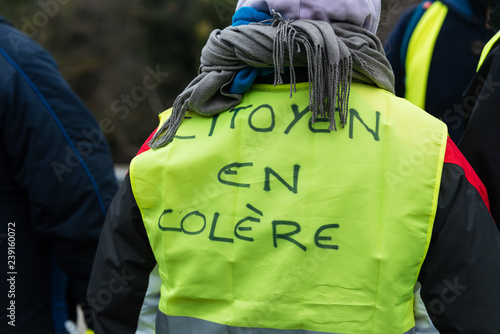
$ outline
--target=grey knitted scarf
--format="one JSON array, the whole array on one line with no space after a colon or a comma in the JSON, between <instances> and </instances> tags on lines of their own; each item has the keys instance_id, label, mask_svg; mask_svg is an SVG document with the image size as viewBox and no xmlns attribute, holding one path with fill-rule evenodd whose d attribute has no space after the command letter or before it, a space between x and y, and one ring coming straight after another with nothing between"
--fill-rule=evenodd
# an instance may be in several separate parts
<instances>
[{"instance_id":1,"label":"grey knitted scarf","mask_svg":"<svg viewBox=\"0 0 500 334\"><path fill-rule=\"evenodd\" d=\"M330 130L336 130L335 111L336 106L340 114L340 122L343 127L347 122L349 91L352 80L374 85L394 93L394 78L391 67L386 58L380 40L370 31L348 23L330 23L322 21L306 20L283 20L280 15L275 13L273 19L268 22L232 27L213 31L202 51L200 73L177 98L173 104L171 117L157 131L149 144L152 149L160 148L172 141L187 111L190 110L206 116L212 116L231 109L240 103L243 95L229 93L233 77L239 71L249 66L260 68L274 68L275 78L275 85L283 83L282 77L285 67L290 67L291 95L295 90L296 79L294 67L307 67L310 86L310 106L313 121L319 117L328 117L330 121Z\"/></svg>"}]
</instances>

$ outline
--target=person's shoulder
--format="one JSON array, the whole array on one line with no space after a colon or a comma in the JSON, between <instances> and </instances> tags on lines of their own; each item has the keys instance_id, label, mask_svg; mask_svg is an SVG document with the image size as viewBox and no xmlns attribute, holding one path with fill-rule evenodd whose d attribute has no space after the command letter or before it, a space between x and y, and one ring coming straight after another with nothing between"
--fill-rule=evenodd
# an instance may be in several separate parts
<instances>
[{"instance_id":1,"label":"person's shoulder","mask_svg":"<svg viewBox=\"0 0 500 334\"><path fill-rule=\"evenodd\" d=\"M468 24L476 25L480 24L484 26L485 23L485 19L479 19L476 17L486 17L486 1L480 1L476 0L472 1L468 0L441 0L437 1L433 1L445 6L447 9L447 14L451 15L457 18L458 20Z\"/></svg>"},{"instance_id":2,"label":"person's shoulder","mask_svg":"<svg viewBox=\"0 0 500 334\"><path fill-rule=\"evenodd\" d=\"M489 201L486 189L484 185L478 176L473 168L452 140L448 138L444 160L444 164L446 164L460 168L468 183L472 185L477 191L481 196L485 204L489 209Z\"/></svg>"},{"instance_id":3,"label":"person's shoulder","mask_svg":"<svg viewBox=\"0 0 500 334\"><path fill-rule=\"evenodd\" d=\"M0 21L0 51L3 57L12 64L16 64L22 68L25 64L41 62L47 62L54 63L54 60L46 50L34 40L4 20L5 21Z\"/></svg>"},{"instance_id":4,"label":"person's shoulder","mask_svg":"<svg viewBox=\"0 0 500 334\"><path fill-rule=\"evenodd\" d=\"M500 38L494 45L488 56L491 60L492 64L493 62L497 67L498 68L500 64Z\"/></svg>"},{"instance_id":5,"label":"person's shoulder","mask_svg":"<svg viewBox=\"0 0 500 334\"><path fill-rule=\"evenodd\" d=\"M476 73L466 94L475 94L478 86L494 84L500 79L500 39L498 39L493 45L486 55L484 56L484 60L482 59ZM473 89L473 91L469 90Z\"/></svg>"}]
</instances>

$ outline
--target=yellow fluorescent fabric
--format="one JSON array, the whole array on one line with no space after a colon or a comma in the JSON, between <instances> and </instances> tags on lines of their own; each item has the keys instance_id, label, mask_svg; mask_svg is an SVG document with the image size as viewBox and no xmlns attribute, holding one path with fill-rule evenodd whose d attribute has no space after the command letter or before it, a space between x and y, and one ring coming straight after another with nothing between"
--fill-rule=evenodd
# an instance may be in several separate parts
<instances>
[{"instance_id":1,"label":"yellow fluorescent fabric","mask_svg":"<svg viewBox=\"0 0 500 334\"><path fill-rule=\"evenodd\" d=\"M378 88L354 83L351 90L349 124L335 132L328 132L329 122L321 119L311 125L308 107L309 84L299 84L292 98L288 97L289 86L254 85L238 107L211 119L188 112L173 142L158 150L145 152L133 160L130 171L133 190L142 214L163 282L160 309L165 315L193 317L230 326L306 330L333 333L403 333L413 327L413 288L428 247L436 208L446 140L446 128L442 123L406 101Z\"/></svg>"},{"instance_id":2,"label":"yellow fluorescent fabric","mask_svg":"<svg viewBox=\"0 0 500 334\"><path fill-rule=\"evenodd\" d=\"M406 60L406 89L405 98L421 108L425 110L426 93L428 76L435 43L445 18L448 12L448 8L439 1L435 1L424 13L414 30L409 42Z\"/></svg>"},{"instance_id":3,"label":"yellow fluorescent fabric","mask_svg":"<svg viewBox=\"0 0 500 334\"><path fill-rule=\"evenodd\" d=\"M482 52L479 63L477 69L478 71L480 67L481 67L484 62L484 61L488 55L491 51L493 47L497 42L500 38L500 32L499 30L485 46Z\"/></svg>"}]
</instances>

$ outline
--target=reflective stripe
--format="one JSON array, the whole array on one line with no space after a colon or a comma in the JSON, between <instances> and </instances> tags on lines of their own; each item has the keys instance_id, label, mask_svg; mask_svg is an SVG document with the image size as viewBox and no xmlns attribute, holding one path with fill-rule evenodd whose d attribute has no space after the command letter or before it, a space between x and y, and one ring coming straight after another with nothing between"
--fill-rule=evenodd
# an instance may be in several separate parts
<instances>
[{"instance_id":1,"label":"reflective stripe","mask_svg":"<svg viewBox=\"0 0 500 334\"><path fill-rule=\"evenodd\" d=\"M340 334L338 333L331 333L312 331L300 329L291 330L279 329L254 328L242 327L237 327L225 325L194 318L177 316L168 316L159 311L158 311L156 323L156 333L159 334ZM413 328L403 334L415 334L415 328Z\"/></svg>"},{"instance_id":2,"label":"reflective stripe","mask_svg":"<svg viewBox=\"0 0 500 334\"><path fill-rule=\"evenodd\" d=\"M426 308L423 300L421 296L421 284L417 281L414 289L414 293L415 297L414 304L415 322L416 334L439 334L439 332L434 326Z\"/></svg>"},{"instance_id":3,"label":"reflective stripe","mask_svg":"<svg viewBox=\"0 0 500 334\"><path fill-rule=\"evenodd\" d=\"M478 65L477 69L478 71L491 51L493 47L498 41L500 38L500 31L498 31L494 36L485 46L482 52L480 60Z\"/></svg>"},{"instance_id":4,"label":"reflective stripe","mask_svg":"<svg viewBox=\"0 0 500 334\"><path fill-rule=\"evenodd\" d=\"M137 329L135 334L154 334L155 329L154 326L158 308L158 304L160 299L161 278L159 277L158 266L157 264L151 272L149 278L148 286L141 309L137 325Z\"/></svg>"},{"instance_id":5,"label":"reflective stripe","mask_svg":"<svg viewBox=\"0 0 500 334\"><path fill-rule=\"evenodd\" d=\"M422 109L425 109L427 83L431 61L435 43L440 31L445 18L448 12L448 8L438 0L427 9L416 27L409 43L406 64L406 91L405 98Z\"/></svg>"}]
</instances>

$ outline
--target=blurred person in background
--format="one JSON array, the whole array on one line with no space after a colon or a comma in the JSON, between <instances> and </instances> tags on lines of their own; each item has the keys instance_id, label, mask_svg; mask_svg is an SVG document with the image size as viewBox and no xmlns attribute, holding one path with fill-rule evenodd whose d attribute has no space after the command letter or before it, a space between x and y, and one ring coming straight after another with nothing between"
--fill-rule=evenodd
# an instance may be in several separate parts
<instances>
[{"instance_id":1,"label":"blurred person in background","mask_svg":"<svg viewBox=\"0 0 500 334\"><path fill-rule=\"evenodd\" d=\"M0 176L0 257L3 269L0 273L0 332L29 334L66 333L65 321L75 317L76 304L84 305L87 286L98 240L107 209L117 189L109 148L95 119L61 76L56 64L48 52L0 17Z\"/></svg>"},{"instance_id":2,"label":"blurred person in background","mask_svg":"<svg viewBox=\"0 0 500 334\"><path fill-rule=\"evenodd\" d=\"M162 282L155 325L157 334L220 333L299 334L334 333L419 333L424 319L442 333L500 333L500 287L500 237L489 212L485 188L448 135L445 124L409 102L394 95L394 76L376 33L381 5L379 0L239 0L231 27L213 31L202 51L200 73L178 97L172 108L160 115L160 124L148 146L132 161L130 171L112 203L101 236L89 286L88 301L95 314L96 334L135 334L143 323L140 316L156 265ZM414 307L414 292L421 286L424 312Z\"/></svg>"},{"instance_id":3,"label":"blurred person in background","mask_svg":"<svg viewBox=\"0 0 500 334\"><path fill-rule=\"evenodd\" d=\"M497 33L490 41L485 48L479 64L477 73L472 80L464 95L464 109L472 111L471 116L459 145L460 149L469 161L485 185L490 199L491 211L495 221L500 222L500 152L496 146L500 141L500 132L498 128L500 124L500 50L499 46L500 34L500 1L496 0L491 2L490 24Z\"/></svg>"},{"instance_id":4,"label":"blurred person in background","mask_svg":"<svg viewBox=\"0 0 500 334\"><path fill-rule=\"evenodd\" d=\"M489 4L489 0L442 0L440 1L424 1L408 10L403 14L390 34L384 45L387 56L394 70L396 81L396 95L405 98L447 124L450 137L457 144L463 133L466 121L469 115L462 107L462 95L474 74L483 48L486 43L493 35L493 31L487 24L487 11Z\"/></svg>"}]
</instances>

